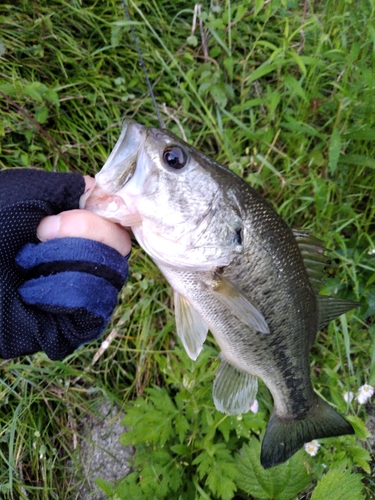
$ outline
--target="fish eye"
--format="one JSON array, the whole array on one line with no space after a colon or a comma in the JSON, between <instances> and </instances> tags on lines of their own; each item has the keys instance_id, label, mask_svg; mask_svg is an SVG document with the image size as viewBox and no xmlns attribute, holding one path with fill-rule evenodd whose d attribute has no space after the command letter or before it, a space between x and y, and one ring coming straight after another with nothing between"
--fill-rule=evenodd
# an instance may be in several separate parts
<instances>
[{"instance_id":1,"label":"fish eye","mask_svg":"<svg viewBox=\"0 0 375 500\"><path fill-rule=\"evenodd\" d=\"M187 155L181 147L175 146L171 146L166 148L163 152L163 159L166 165L176 170L182 169L185 165L187 161Z\"/></svg>"}]
</instances>

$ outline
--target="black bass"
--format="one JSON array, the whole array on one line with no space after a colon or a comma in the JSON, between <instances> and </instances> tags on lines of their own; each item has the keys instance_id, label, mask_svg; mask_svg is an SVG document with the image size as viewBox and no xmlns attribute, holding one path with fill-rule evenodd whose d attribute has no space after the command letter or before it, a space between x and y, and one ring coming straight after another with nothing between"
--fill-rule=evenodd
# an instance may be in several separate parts
<instances>
[{"instance_id":1,"label":"black bass","mask_svg":"<svg viewBox=\"0 0 375 500\"><path fill-rule=\"evenodd\" d=\"M213 397L216 408L228 414L245 413L251 408L257 391L257 377L261 377L274 398L274 408L262 443L261 462L265 469L284 462L306 443L314 439L355 433L352 426L314 392L310 376L309 352L319 329L332 319L359 305L354 302L318 295L325 261L320 241L309 235L289 228L269 204L253 189L237 176L166 130L144 127L132 121L126 121L119 139L103 168L96 176L96 186L82 202L82 207L131 228L138 242L158 266L174 290L176 329L189 356L196 360L210 329L221 350L221 362L214 382Z\"/></svg>"}]
</instances>

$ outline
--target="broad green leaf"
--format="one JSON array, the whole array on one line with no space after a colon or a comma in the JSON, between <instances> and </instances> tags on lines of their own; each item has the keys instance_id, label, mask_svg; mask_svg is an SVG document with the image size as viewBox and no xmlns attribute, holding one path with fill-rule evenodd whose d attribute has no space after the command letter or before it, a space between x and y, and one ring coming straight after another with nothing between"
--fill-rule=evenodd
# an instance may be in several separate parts
<instances>
[{"instance_id":1,"label":"broad green leaf","mask_svg":"<svg viewBox=\"0 0 375 500\"><path fill-rule=\"evenodd\" d=\"M174 427L172 423L178 411L172 400L165 389L156 388L148 389L149 400L145 401L143 398L138 398L133 405L129 407L122 423L131 429L121 436L120 440L124 445L131 444L135 445L138 443L151 442L163 446L175 433Z\"/></svg>"},{"instance_id":2,"label":"broad green leaf","mask_svg":"<svg viewBox=\"0 0 375 500\"><path fill-rule=\"evenodd\" d=\"M255 3L254 16L257 16L259 12L263 9L264 5L264 0L255 0Z\"/></svg>"},{"instance_id":3,"label":"broad green leaf","mask_svg":"<svg viewBox=\"0 0 375 500\"><path fill-rule=\"evenodd\" d=\"M375 50L375 27L370 23L369 22L366 26L366 27L368 31L369 38L371 38L374 48Z\"/></svg>"},{"instance_id":4,"label":"broad green leaf","mask_svg":"<svg viewBox=\"0 0 375 500\"><path fill-rule=\"evenodd\" d=\"M180 443L183 443L185 439L187 433L190 428L190 425L188 421L182 413L178 413L176 414L175 423L175 428L177 433L179 437Z\"/></svg>"},{"instance_id":5,"label":"broad green leaf","mask_svg":"<svg viewBox=\"0 0 375 500\"><path fill-rule=\"evenodd\" d=\"M111 483L105 480L100 478L97 478L94 480L98 487L108 496L110 496L114 494L114 489Z\"/></svg>"},{"instance_id":6,"label":"broad green leaf","mask_svg":"<svg viewBox=\"0 0 375 500\"><path fill-rule=\"evenodd\" d=\"M181 456L185 456L190 454L188 453L191 453L191 449L189 446L182 444L175 444L177 445L172 445L170 448L173 452Z\"/></svg>"},{"instance_id":7,"label":"broad green leaf","mask_svg":"<svg viewBox=\"0 0 375 500\"><path fill-rule=\"evenodd\" d=\"M46 89L46 87L39 82L33 82L26 85L23 90L26 95L39 102L43 101L42 95Z\"/></svg>"},{"instance_id":8,"label":"broad green leaf","mask_svg":"<svg viewBox=\"0 0 375 500\"><path fill-rule=\"evenodd\" d=\"M235 479L237 475L237 467L235 466L233 458L229 450L224 443L212 444L214 443L208 443L206 449L199 454L193 462L194 465L198 465L197 471L201 479L206 478L205 483L215 495L217 495L224 500L231 500L236 489Z\"/></svg>"},{"instance_id":9,"label":"broad green leaf","mask_svg":"<svg viewBox=\"0 0 375 500\"><path fill-rule=\"evenodd\" d=\"M199 87L198 91L200 95L204 95L211 87L212 86L212 82L208 81L204 82L203 82Z\"/></svg>"},{"instance_id":10,"label":"broad green leaf","mask_svg":"<svg viewBox=\"0 0 375 500\"><path fill-rule=\"evenodd\" d=\"M178 462L175 462L169 453L166 449L153 451L147 456L147 463L143 464L141 475L140 485L147 498L173 498L172 492L177 491L183 480L184 470Z\"/></svg>"},{"instance_id":11,"label":"broad green leaf","mask_svg":"<svg viewBox=\"0 0 375 500\"><path fill-rule=\"evenodd\" d=\"M234 72L234 61L233 57L228 57L224 59L223 63L228 73L230 80L234 79L233 78Z\"/></svg>"},{"instance_id":12,"label":"broad green leaf","mask_svg":"<svg viewBox=\"0 0 375 500\"><path fill-rule=\"evenodd\" d=\"M193 47L197 47L198 43L198 40L196 36L194 35L192 35L188 37L187 40L188 45L192 46Z\"/></svg>"},{"instance_id":13,"label":"broad green leaf","mask_svg":"<svg viewBox=\"0 0 375 500\"><path fill-rule=\"evenodd\" d=\"M44 124L47 121L48 117L48 109L46 106L42 106L41 108L37 110L34 116L35 120L40 124Z\"/></svg>"},{"instance_id":14,"label":"broad green leaf","mask_svg":"<svg viewBox=\"0 0 375 500\"><path fill-rule=\"evenodd\" d=\"M360 418L353 415L349 415L345 417L353 426L355 431L356 437L357 438L361 440L366 440L369 436L370 438L371 434L368 429L364 421Z\"/></svg>"},{"instance_id":15,"label":"broad green leaf","mask_svg":"<svg viewBox=\"0 0 375 500\"><path fill-rule=\"evenodd\" d=\"M369 167L375 169L375 160L366 156L357 154L353 154L349 155L345 155L340 158L340 163L353 165L358 166L364 166Z\"/></svg>"},{"instance_id":16,"label":"broad green leaf","mask_svg":"<svg viewBox=\"0 0 375 500\"><path fill-rule=\"evenodd\" d=\"M242 448L237 458L236 462L238 470L238 475L236 479L237 486L249 494L260 500L267 500L271 498L277 500L288 500L292 499L299 493L307 488L314 478L307 471L307 464L303 461L304 452L302 451L296 454L285 463L265 471L260 463L260 455L261 445L258 439L254 437L250 440L249 444L245 444Z\"/></svg>"},{"instance_id":17,"label":"broad green leaf","mask_svg":"<svg viewBox=\"0 0 375 500\"><path fill-rule=\"evenodd\" d=\"M299 56L296 52L292 51L288 51L288 55L290 55L292 59L296 62L303 76L306 76L307 71L302 57Z\"/></svg>"},{"instance_id":18,"label":"broad green leaf","mask_svg":"<svg viewBox=\"0 0 375 500\"><path fill-rule=\"evenodd\" d=\"M364 486L361 481L363 477L359 474L352 474L349 470L345 470L341 467L330 469L327 473L318 483L310 500L320 500L324 499L335 500L364 500L363 488Z\"/></svg>"},{"instance_id":19,"label":"broad green leaf","mask_svg":"<svg viewBox=\"0 0 375 500\"><path fill-rule=\"evenodd\" d=\"M360 42L354 42L352 46L350 51L348 60L348 64L353 64L356 59L357 59L361 49L361 45Z\"/></svg>"},{"instance_id":20,"label":"broad green leaf","mask_svg":"<svg viewBox=\"0 0 375 500\"><path fill-rule=\"evenodd\" d=\"M135 472L128 474L116 487L115 492L120 500L145 500L144 492L142 490L139 484L139 474Z\"/></svg>"},{"instance_id":21,"label":"broad green leaf","mask_svg":"<svg viewBox=\"0 0 375 500\"><path fill-rule=\"evenodd\" d=\"M243 18L247 11L248 11L247 6L242 3L237 7L237 8L234 20L234 23L238 23Z\"/></svg>"},{"instance_id":22,"label":"broad green leaf","mask_svg":"<svg viewBox=\"0 0 375 500\"><path fill-rule=\"evenodd\" d=\"M0 91L5 94L12 97L12 96L16 95L18 88L17 90L16 86L10 83L3 83L1 84L0 85Z\"/></svg>"},{"instance_id":23,"label":"broad green leaf","mask_svg":"<svg viewBox=\"0 0 375 500\"><path fill-rule=\"evenodd\" d=\"M341 145L341 138L339 130L336 128L334 128L332 133L331 138L329 149L328 160L329 158L329 166L331 174L334 174L337 166L340 155Z\"/></svg>"},{"instance_id":24,"label":"broad green leaf","mask_svg":"<svg viewBox=\"0 0 375 500\"><path fill-rule=\"evenodd\" d=\"M111 31L111 46L115 48L120 44L122 33L122 26L118 25L114 25Z\"/></svg>"},{"instance_id":25,"label":"broad green leaf","mask_svg":"<svg viewBox=\"0 0 375 500\"><path fill-rule=\"evenodd\" d=\"M357 441L355 445L347 448L347 451L353 459L354 463L363 469L367 474L371 474L371 468L369 463L371 462L371 456L369 452Z\"/></svg>"},{"instance_id":26,"label":"broad green leaf","mask_svg":"<svg viewBox=\"0 0 375 500\"><path fill-rule=\"evenodd\" d=\"M274 71L278 68L278 64L273 64L265 63L251 73L247 80L246 80L248 85L249 84L266 75Z\"/></svg>"},{"instance_id":27,"label":"broad green leaf","mask_svg":"<svg viewBox=\"0 0 375 500\"><path fill-rule=\"evenodd\" d=\"M306 94L301 85L293 76L289 75L285 75L284 78L284 82L289 86L292 91L291 95L295 94L302 98L305 102L308 102L308 98L307 98Z\"/></svg>"},{"instance_id":28,"label":"broad green leaf","mask_svg":"<svg viewBox=\"0 0 375 500\"><path fill-rule=\"evenodd\" d=\"M221 49L220 47L216 45L217 46L212 47L209 52L210 57L212 57L214 59L220 55L222 50Z\"/></svg>"},{"instance_id":29,"label":"broad green leaf","mask_svg":"<svg viewBox=\"0 0 375 500\"><path fill-rule=\"evenodd\" d=\"M210 92L213 98L217 104L221 107L225 107L227 103L228 99L227 98L224 84L220 83L215 84L210 87Z\"/></svg>"},{"instance_id":30,"label":"broad green leaf","mask_svg":"<svg viewBox=\"0 0 375 500\"><path fill-rule=\"evenodd\" d=\"M48 88L44 93L44 98L48 101L57 106L59 106L60 102L59 101L58 93L54 90L50 88Z\"/></svg>"},{"instance_id":31,"label":"broad green leaf","mask_svg":"<svg viewBox=\"0 0 375 500\"><path fill-rule=\"evenodd\" d=\"M268 105L269 109L269 115L272 120L274 118L274 114L281 100L281 94L278 92L276 91L272 93L272 96Z\"/></svg>"},{"instance_id":32,"label":"broad green leaf","mask_svg":"<svg viewBox=\"0 0 375 500\"><path fill-rule=\"evenodd\" d=\"M345 134L345 137L347 137L351 139L361 140L370 141L374 141L375 139L375 129L360 129L362 130L358 130Z\"/></svg>"},{"instance_id":33,"label":"broad green leaf","mask_svg":"<svg viewBox=\"0 0 375 500\"><path fill-rule=\"evenodd\" d=\"M218 426L218 428L222 434L226 443L227 442L229 441L230 432L233 428L231 421L231 419L227 416L224 418L223 418Z\"/></svg>"}]
</instances>

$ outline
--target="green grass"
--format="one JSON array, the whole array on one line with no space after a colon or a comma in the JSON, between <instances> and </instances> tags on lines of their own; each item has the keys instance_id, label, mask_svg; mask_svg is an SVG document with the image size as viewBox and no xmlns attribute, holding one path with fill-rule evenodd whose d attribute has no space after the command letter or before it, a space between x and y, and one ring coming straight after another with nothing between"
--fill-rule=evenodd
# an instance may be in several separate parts
<instances>
[{"instance_id":1,"label":"green grass","mask_svg":"<svg viewBox=\"0 0 375 500\"><path fill-rule=\"evenodd\" d=\"M292 498L309 498L325 462L329 469L344 465L354 473L363 474L364 498L374 498L375 450L370 448L362 423L375 413L373 403L361 407L354 401L348 409L341 392L356 389L365 382L375 385L375 252L375 132L375 3L370 0L341 0L320 2L284 0L260 1L205 2L194 33L192 29L195 3L156 1L130 3L131 16L166 127L233 170L262 193L290 225L311 229L331 250L332 261L325 291L364 302L361 308L332 323L317 338L311 356L314 388L342 411L353 415L361 440L349 438L330 440L309 463L312 474L310 493L293 492ZM205 357L207 377L200 363L195 368L175 347L176 341L170 290L153 264L136 248L131 259L132 273L120 296L119 305L106 335L115 328L114 339L109 348L93 363L101 342L90 344L59 364L40 354L0 364L0 498L73 499L78 489L72 471L78 465L75 441L80 438L82 414L94 414L102 399L107 398L130 411L130 401L140 396L145 404L154 405L149 388L159 386L176 405L186 385L183 370L198 392L190 391L184 411L190 427L180 433L192 449L170 452L180 438L177 431L165 440L173 463L182 464L190 482L181 498L234 498L216 491L202 465L202 447L226 445L223 461L237 460L238 450L247 443L234 419L225 419L225 430L209 396L217 351L213 340L209 340ZM146 125L158 125L122 5L114 0L95 1L21 1L0 4L0 168L29 167L96 174L118 138L122 119L128 116ZM273 404L266 388L261 385L259 420L246 420L246 429L261 433ZM201 423L191 415L193 405L205 405ZM150 448L139 440L139 457L147 458ZM265 496L248 497L241 489L235 498L269 498ZM308 460L301 451L299 461ZM154 498L150 492L142 498Z\"/></svg>"}]
</instances>

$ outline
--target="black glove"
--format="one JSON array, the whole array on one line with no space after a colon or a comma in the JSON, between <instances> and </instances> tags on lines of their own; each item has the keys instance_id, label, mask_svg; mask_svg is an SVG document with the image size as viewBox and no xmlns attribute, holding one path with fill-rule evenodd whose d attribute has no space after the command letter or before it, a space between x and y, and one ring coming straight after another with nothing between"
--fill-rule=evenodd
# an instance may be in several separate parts
<instances>
[{"instance_id":1,"label":"black glove","mask_svg":"<svg viewBox=\"0 0 375 500\"><path fill-rule=\"evenodd\" d=\"M110 247L98 242L82 238L60 238L40 243L36 235L37 226L43 217L79 207L79 199L85 188L84 178L80 174L54 173L28 169L12 169L0 171L0 357L6 359L43 350L52 359L61 359L72 352L80 345L99 337L105 328L116 305L118 292L125 282L128 270L127 259Z\"/></svg>"}]
</instances>

